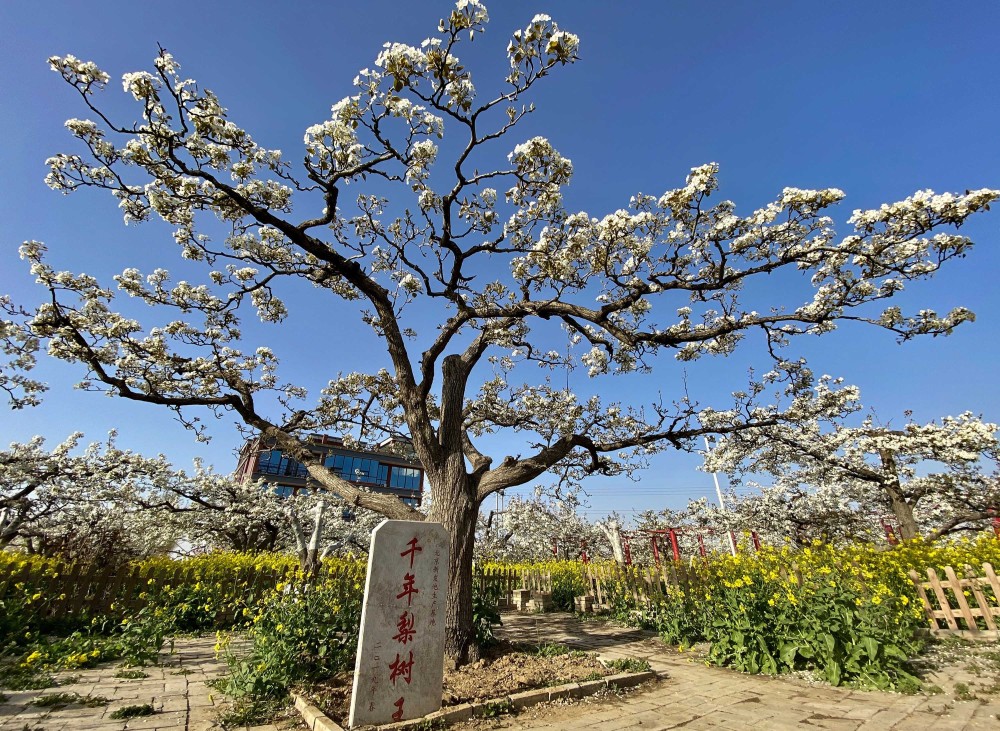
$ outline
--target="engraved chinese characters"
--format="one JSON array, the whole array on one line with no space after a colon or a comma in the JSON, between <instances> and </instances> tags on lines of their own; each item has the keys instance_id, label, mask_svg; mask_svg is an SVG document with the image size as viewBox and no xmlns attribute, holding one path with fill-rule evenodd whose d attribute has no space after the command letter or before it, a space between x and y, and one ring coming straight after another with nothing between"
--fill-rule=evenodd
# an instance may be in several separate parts
<instances>
[{"instance_id":1,"label":"engraved chinese characters","mask_svg":"<svg viewBox=\"0 0 1000 731\"><path fill-rule=\"evenodd\" d=\"M444 654L444 616L448 547L447 534L443 526L435 523L387 520L378 526L372 536L349 722L351 727L417 718L437 710L441 703Z\"/></svg>"}]
</instances>

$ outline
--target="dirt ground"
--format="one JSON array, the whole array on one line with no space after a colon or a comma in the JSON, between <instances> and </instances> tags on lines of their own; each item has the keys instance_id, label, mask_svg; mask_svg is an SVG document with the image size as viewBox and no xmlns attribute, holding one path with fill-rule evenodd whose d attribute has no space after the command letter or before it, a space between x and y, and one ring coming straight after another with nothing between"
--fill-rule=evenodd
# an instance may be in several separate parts
<instances>
[{"instance_id":1,"label":"dirt ground","mask_svg":"<svg viewBox=\"0 0 1000 731\"><path fill-rule=\"evenodd\" d=\"M443 705L447 706L499 698L523 691L576 681L597 679L617 672L602 665L594 653L571 651L555 654L559 648L549 646L541 649L519 647L503 641L491 649L486 658L456 670L446 670L444 678ZM323 684L307 689L306 694L325 714L338 723L346 720L349 710L353 673L344 673Z\"/></svg>"}]
</instances>

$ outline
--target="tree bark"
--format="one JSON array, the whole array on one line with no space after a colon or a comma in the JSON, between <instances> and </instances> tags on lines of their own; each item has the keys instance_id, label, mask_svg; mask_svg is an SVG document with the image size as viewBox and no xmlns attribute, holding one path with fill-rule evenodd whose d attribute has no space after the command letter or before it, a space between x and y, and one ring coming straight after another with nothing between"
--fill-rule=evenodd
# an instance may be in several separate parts
<instances>
[{"instance_id":1,"label":"tree bark","mask_svg":"<svg viewBox=\"0 0 1000 731\"><path fill-rule=\"evenodd\" d=\"M434 501L428 520L442 524L448 532L450 545L448 573L448 588L445 617L445 649L446 661L452 668L480 658L473 621L472 595L473 585L473 557L478 506L471 480L462 468L458 474L453 471L447 484L433 487Z\"/></svg>"},{"instance_id":2,"label":"tree bark","mask_svg":"<svg viewBox=\"0 0 1000 731\"><path fill-rule=\"evenodd\" d=\"M619 565L624 565L625 561L624 552L622 544L619 524L617 520L610 520L602 523L597 523L597 525L610 543L612 550L614 559Z\"/></svg>"},{"instance_id":3,"label":"tree bark","mask_svg":"<svg viewBox=\"0 0 1000 731\"><path fill-rule=\"evenodd\" d=\"M880 450L879 454L884 469L888 476L882 486L889 500L891 510L899 525L903 540L912 540L920 535L917 523L914 516L913 506L906 498L899 481L897 468L893 454L888 450Z\"/></svg>"}]
</instances>

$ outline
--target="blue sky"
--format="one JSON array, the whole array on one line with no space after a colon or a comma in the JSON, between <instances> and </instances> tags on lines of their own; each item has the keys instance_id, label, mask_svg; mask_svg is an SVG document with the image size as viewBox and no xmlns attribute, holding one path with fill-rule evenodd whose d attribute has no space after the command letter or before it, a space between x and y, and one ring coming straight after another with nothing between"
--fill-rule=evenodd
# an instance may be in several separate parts
<instances>
[{"instance_id":1,"label":"blue sky","mask_svg":"<svg viewBox=\"0 0 1000 731\"><path fill-rule=\"evenodd\" d=\"M493 2L488 33L476 40L468 60L482 94L502 75L508 34L542 11L581 37L581 62L554 76L534 98L539 110L511 143L541 133L574 162L575 176L566 196L570 206L599 216L625 206L636 191L657 194L681 184L689 168L714 160L721 166L721 196L745 213L775 198L783 187L841 187L848 195L835 214L842 232L851 211L903 198L918 189L953 190L1000 186L1000 97L998 93L1000 5L984 1L951 6L938 2L692 2ZM176 56L186 73L217 93L235 120L263 144L299 159L303 129L326 118L331 104L351 92L351 80L389 40L418 44L450 10L448 2L289 3L233 2L116 5L61 2L0 4L0 291L28 305L40 297L16 251L25 238L45 241L57 266L107 275L128 266L175 265L167 231L157 225L124 228L113 200L88 191L65 198L43 185L45 157L73 148L62 121L86 115L74 95L46 65L46 56L69 53L98 62L114 79L105 98L123 112L127 108L117 80L124 72L149 68L159 43ZM974 219L964 230L979 246L932 281L916 284L901 303L907 308L968 306L979 316L952 336L897 345L888 333L849 327L802 347L816 371L839 375L861 387L864 400L883 419L899 423L906 408L920 421L969 410L1000 421L1000 407L995 378L1000 320L995 279L1000 265L1000 211ZM121 444L145 452L163 452L181 467L198 455L227 472L238 437L227 421L213 424L214 442L200 446L166 411L70 390L79 372L64 364L46 363L40 371L53 388L40 409L0 412L0 443L43 434L54 443L76 429L97 440L110 428L119 428ZM670 453L658 457L637 483L616 480L593 483L591 513L672 506L712 491L711 476L696 472L697 458ZM681 369L669 363L652 375L607 386L614 397L636 401L657 390L674 397L683 378L702 402L725 408L729 392L743 385L748 366L763 365L758 348L748 347L727 361L700 361ZM360 325L313 311L272 335L278 341L307 343L320 353L300 369L305 380L373 362ZM572 374L574 388L592 389L581 372Z\"/></svg>"}]
</instances>

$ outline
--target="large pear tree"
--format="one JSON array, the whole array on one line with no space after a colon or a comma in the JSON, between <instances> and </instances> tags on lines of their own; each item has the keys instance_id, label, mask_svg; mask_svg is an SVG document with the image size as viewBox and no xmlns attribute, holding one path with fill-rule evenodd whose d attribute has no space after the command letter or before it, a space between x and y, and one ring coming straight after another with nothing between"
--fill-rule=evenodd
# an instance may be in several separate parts
<instances>
[{"instance_id":1,"label":"large pear tree","mask_svg":"<svg viewBox=\"0 0 1000 731\"><path fill-rule=\"evenodd\" d=\"M941 334L972 317L969 311L903 313L898 307L878 306L913 280L926 278L971 246L953 228L999 196L991 190L939 195L924 190L903 201L852 214L850 234L838 238L825 211L845 197L841 190L784 189L773 203L742 216L731 201L709 202L718 182L714 163L693 169L684 184L659 195L638 194L624 207L600 217L567 208L563 194L574 166L545 137L518 135L539 85L578 59L579 39L540 14L509 39L507 75L484 94L456 54L487 25L487 9L477 0L461 1L420 46L390 42L355 80L353 94L333 104L330 117L305 130L304 157L295 165L230 120L217 95L183 76L175 58L161 49L151 72L125 73L121 82L138 107L134 121L119 119L101 99L111 78L95 64L71 56L50 58L50 65L79 95L87 117L66 122L79 143L75 152L51 157L48 181L55 190L103 189L116 198L128 223L159 217L175 229L163 248L187 259L180 282L162 267L146 273L126 267L112 285L52 267L40 242L27 242L21 251L48 295L38 308L1 301L9 315L0 332L11 361L23 370L2 373L0 385L24 403L37 398L40 385L23 373L39 347L86 370L85 387L175 410L181 420L198 430L198 409L227 414L305 464L312 478L350 503L395 519L422 520L426 517L391 496L366 491L327 471L307 447L308 433L411 437L434 497L429 519L443 523L451 537L446 651L459 663L474 653L471 573L477 514L487 496L554 472L567 479L630 470L651 450L692 445L704 433L726 434L809 415L812 374L784 347L801 335L826 334L842 319L869 323L900 335ZM648 372L664 350L682 360L732 353L747 334L756 335L774 366L727 405L701 406L681 389L671 398L645 394L630 405L577 395L545 376L581 362L593 377ZM362 372L341 373L305 343L281 355L329 371L329 383L316 395L282 377L277 353L249 334L252 319L281 324L304 290L311 284L310 315L331 322L360 316L383 356ZM783 285L763 307L743 300L746 283L768 278ZM490 456L491 433L520 437L521 451ZM141 323L134 312L137 299L153 308ZM789 306L778 299L806 291Z\"/></svg>"}]
</instances>

